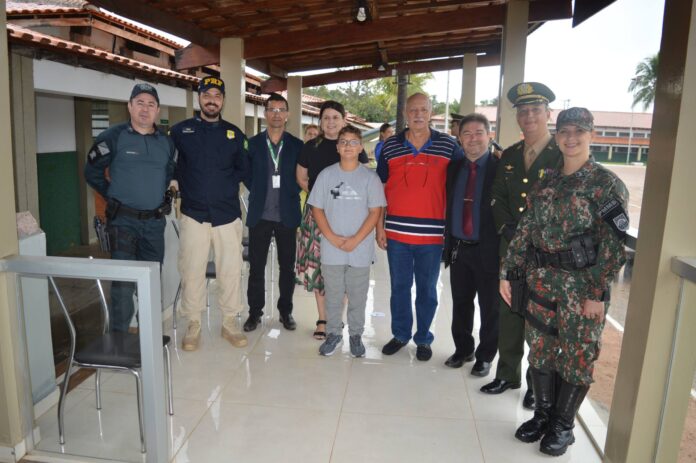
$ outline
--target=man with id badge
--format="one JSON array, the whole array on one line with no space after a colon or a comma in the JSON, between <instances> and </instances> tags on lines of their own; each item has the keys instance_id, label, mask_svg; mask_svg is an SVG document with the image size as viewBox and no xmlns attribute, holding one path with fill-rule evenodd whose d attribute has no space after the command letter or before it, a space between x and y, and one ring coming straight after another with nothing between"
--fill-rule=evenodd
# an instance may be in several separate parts
<instances>
[{"instance_id":1,"label":"man with id badge","mask_svg":"<svg viewBox=\"0 0 696 463\"><path fill-rule=\"evenodd\" d=\"M297 158L304 143L284 130L288 117L288 101L278 94L272 93L265 103L264 115L268 129L249 139L249 154L251 167L244 182L249 191L249 208L246 222L249 229L249 253L250 271L248 281L247 296L249 307L249 316L244 325L244 332L254 331L261 321L265 304L265 270L271 238L275 238L279 267L279 298L277 304L280 322L287 330L294 330L297 326L292 316L295 281L296 229L300 225L301 215L299 194L300 189L295 176Z\"/></svg>"}]
</instances>

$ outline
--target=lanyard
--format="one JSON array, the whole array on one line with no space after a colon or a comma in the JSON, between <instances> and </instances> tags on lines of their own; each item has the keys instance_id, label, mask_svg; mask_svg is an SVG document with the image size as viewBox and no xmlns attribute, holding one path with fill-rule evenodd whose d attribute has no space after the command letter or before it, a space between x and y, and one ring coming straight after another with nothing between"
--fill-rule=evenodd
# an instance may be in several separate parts
<instances>
[{"instance_id":1,"label":"lanyard","mask_svg":"<svg viewBox=\"0 0 696 463\"><path fill-rule=\"evenodd\" d=\"M277 152L274 152L273 146L268 137L267 136L266 140L269 151L275 168L275 174L279 173L278 172L278 165L281 151L283 147L284 142L282 139L281 141L278 147L278 148Z\"/></svg>"}]
</instances>

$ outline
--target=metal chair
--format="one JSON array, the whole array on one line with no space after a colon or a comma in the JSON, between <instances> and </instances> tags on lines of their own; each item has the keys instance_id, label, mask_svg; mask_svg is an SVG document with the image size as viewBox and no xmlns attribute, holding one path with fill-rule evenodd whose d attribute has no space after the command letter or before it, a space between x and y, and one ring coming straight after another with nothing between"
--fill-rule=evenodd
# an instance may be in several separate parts
<instances>
[{"instance_id":1,"label":"metal chair","mask_svg":"<svg viewBox=\"0 0 696 463\"><path fill-rule=\"evenodd\" d=\"M141 361L139 335L130 333L110 332L108 307L100 279L96 279L104 321L104 328L102 334L80 349L76 349L76 330L61 294L53 278L49 276L48 278L58 300L68 327L70 338L70 354L64 380L60 392L58 410L59 444L65 444L64 427L64 415L65 399L73 366L96 369L95 379L96 399L96 408L101 411L101 397L100 386L102 369L132 373L136 380L138 413L141 445L141 452L145 454L144 416L142 406ZM171 365L169 346L170 336L163 336L163 343L167 384L168 408L169 415L174 415L172 388Z\"/></svg>"}]
</instances>

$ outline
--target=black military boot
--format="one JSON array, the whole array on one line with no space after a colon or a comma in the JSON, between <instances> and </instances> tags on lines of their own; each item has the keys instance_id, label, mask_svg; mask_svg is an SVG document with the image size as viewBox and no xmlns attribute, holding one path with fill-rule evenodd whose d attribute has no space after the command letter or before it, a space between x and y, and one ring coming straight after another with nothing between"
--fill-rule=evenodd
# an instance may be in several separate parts
<instances>
[{"instance_id":1,"label":"black military boot","mask_svg":"<svg viewBox=\"0 0 696 463\"><path fill-rule=\"evenodd\" d=\"M588 386L571 384L561 379L560 389L557 394L555 409L546 433L540 444L540 452L554 456L559 456L565 453L569 445L573 444L575 440L573 432L575 416L590 387Z\"/></svg>"},{"instance_id":2,"label":"black military boot","mask_svg":"<svg viewBox=\"0 0 696 463\"><path fill-rule=\"evenodd\" d=\"M527 371L526 377L527 389L522 402L523 408L530 410L535 410L535 406L531 375L531 366Z\"/></svg>"},{"instance_id":3,"label":"black military boot","mask_svg":"<svg viewBox=\"0 0 696 463\"><path fill-rule=\"evenodd\" d=\"M531 372L531 381L535 399L535 410L533 418L527 421L520 426L515 433L515 437L522 442L529 443L535 442L542 438L546 432L551 416L555 402L555 371L547 369L537 369L530 366L527 372Z\"/></svg>"}]
</instances>

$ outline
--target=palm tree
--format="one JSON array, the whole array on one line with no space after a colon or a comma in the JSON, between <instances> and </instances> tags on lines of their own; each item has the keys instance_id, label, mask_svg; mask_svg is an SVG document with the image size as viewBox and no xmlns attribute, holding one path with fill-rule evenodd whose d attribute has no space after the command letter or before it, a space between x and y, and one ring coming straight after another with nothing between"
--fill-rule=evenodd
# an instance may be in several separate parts
<instances>
[{"instance_id":1,"label":"palm tree","mask_svg":"<svg viewBox=\"0 0 696 463\"><path fill-rule=\"evenodd\" d=\"M628 91L633 93L634 98L633 102L633 106L642 103L644 111L654 102L656 85L658 62L658 53L646 58L636 66L635 76L631 80Z\"/></svg>"}]
</instances>

